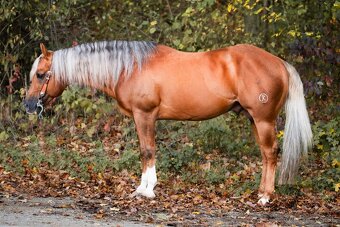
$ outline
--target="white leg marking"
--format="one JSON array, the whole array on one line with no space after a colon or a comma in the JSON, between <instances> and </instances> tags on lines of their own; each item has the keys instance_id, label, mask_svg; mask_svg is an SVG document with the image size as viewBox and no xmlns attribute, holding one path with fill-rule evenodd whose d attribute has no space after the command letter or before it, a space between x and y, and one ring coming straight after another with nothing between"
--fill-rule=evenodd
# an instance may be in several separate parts
<instances>
[{"instance_id":1,"label":"white leg marking","mask_svg":"<svg viewBox=\"0 0 340 227\"><path fill-rule=\"evenodd\" d=\"M136 191L138 195L139 194L143 194L145 191L146 190L148 181L146 172L144 173L143 174L142 172L141 183L138 187Z\"/></svg>"},{"instance_id":2,"label":"white leg marking","mask_svg":"<svg viewBox=\"0 0 340 227\"><path fill-rule=\"evenodd\" d=\"M258 200L258 204L262 206L267 205L265 204L269 202L269 198L265 196L264 196Z\"/></svg>"},{"instance_id":3,"label":"white leg marking","mask_svg":"<svg viewBox=\"0 0 340 227\"><path fill-rule=\"evenodd\" d=\"M149 198L154 198L155 196L153 189L157 182L157 179L155 166L151 167L147 167L147 169L144 174L142 172L141 183L138 187L135 194L139 194Z\"/></svg>"},{"instance_id":4,"label":"white leg marking","mask_svg":"<svg viewBox=\"0 0 340 227\"><path fill-rule=\"evenodd\" d=\"M146 190L141 194L149 198L154 198L155 196L153 189L157 182L157 179L155 166L151 167L148 167L146 171L147 179L147 186Z\"/></svg>"}]
</instances>

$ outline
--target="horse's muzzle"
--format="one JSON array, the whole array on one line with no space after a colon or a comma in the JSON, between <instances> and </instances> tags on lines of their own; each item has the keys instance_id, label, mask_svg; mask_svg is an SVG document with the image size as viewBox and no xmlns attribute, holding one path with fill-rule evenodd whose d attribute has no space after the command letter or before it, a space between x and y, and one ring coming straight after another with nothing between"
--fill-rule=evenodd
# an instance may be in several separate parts
<instances>
[{"instance_id":1,"label":"horse's muzzle","mask_svg":"<svg viewBox=\"0 0 340 227\"><path fill-rule=\"evenodd\" d=\"M37 109L38 98L32 97L30 98L25 99L23 104L25 108L27 113L30 114L36 113Z\"/></svg>"}]
</instances>

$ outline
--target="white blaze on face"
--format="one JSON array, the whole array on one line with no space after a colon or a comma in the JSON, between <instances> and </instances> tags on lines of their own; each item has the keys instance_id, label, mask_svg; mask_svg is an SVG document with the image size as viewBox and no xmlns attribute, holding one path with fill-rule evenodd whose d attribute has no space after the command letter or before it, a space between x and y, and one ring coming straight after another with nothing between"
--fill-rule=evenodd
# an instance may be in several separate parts
<instances>
[{"instance_id":1,"label":"white blaze on face","mask_svg":"<svg viewBox=\"0 0 340 227\"><path fill-rule=\"evenodd\" d=\"M36 58L32 66L30 73L30 82L35 74L36 74L40 58L43 56L41 55L37 58Z\"/></svg>"}]
</instances>

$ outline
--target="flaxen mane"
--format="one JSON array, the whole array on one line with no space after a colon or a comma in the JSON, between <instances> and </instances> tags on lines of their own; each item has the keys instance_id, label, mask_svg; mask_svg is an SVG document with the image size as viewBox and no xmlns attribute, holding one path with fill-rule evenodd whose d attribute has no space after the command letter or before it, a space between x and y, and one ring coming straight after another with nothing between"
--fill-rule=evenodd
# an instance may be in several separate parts
<instances>
[{"instance_id":1,"label":"flaxen mane","mask_svg":"<svg viewBox=\"0 0 340 227\"><path fill-rule=\"evenodd\" d=\"M128 78L136 67L140 70L146 59L154 52L156 45L154 42L137 41L103 41L99 42L89 43L79 45L74 47L55 51L53 55L51 70L58 81L62 81L71 84L75 83L80 85L90 83L95 86L112 85L116 84L120 76L123 75Z\"/></svg>"}]
</instances>

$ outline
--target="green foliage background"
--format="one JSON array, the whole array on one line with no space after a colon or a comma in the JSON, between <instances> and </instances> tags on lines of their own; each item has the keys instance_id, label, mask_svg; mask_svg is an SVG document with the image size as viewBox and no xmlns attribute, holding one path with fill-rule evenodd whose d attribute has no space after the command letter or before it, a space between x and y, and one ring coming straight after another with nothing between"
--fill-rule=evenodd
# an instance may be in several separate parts
<instances>
[{"instance_id":1,"label":"green foliage background","mask_svg":"<svg viewBox=\"0 0 340 227\"><path fill-rule=\"evenodd\" d=\"M315 139L315 145L299 185L317 190L339 190L339 149L339 110L340 77L339 72L339 34L340 4L339 0L319 1L273 0L186 0L180 1L158 0L106 0L100 1L78 0L54 1L22 0L12 1L0 0L0 88L0 143L0 163L8 169L20 171L21 161L28 159L32 166L48 165L52 168L69 170L86 178L86 172L89 165L95 166L94 170L100 172L109 169L115 171L127 169L138 173L138 145L132 122L117 113L110 99L93 91L78 88L66 90L50 115L39 123L35 116L26 116L20 102L24 96L30 68L34 59L40 54L39 43L43 42L49 49L54 50L71 46L75 40L80 43L101 40L150 40L185 51L204 51L241 43L250 43L263 48L295 65L299 72L304 83ZM159 168L166 179L170 173L179 174L189 181L195 183L204 181L213 184L220 183L228 179L233 183L230 187L245 189L237 184L242 181L247 182L258 181L258 172L250 179L243 179L241 175L230 171L246 170L246 167L238 164L238 159L247 156L260 157L250 133L250 128L245 119L240 119L233 115L229 115L205 122L160 122L158 126ZM92 154L85 157L70 150L59 141L62 136L91 143ZM111 160L110 152L104 149L102 139L112 135L103 129L109 117L114 118L112 124L117 126L112 130L119 136L117 141L112 142L112 149L119 151L119 159ZM20 78L14 85L14 93L9 93L6 87L16 71L20 71ZM208 163L212 164L207 171L195 172L199 166ZM46 141L47 150L55 150L51 154L40 147L41 136ZM29 147L16 147L17 143L22 144L28 142ZM279 129L282 130L282 119L279 118ZM209 157L210 153L217 154L215 158ZM43 130L36 125L44 125Z\"/></svg>"}]
</instances>

